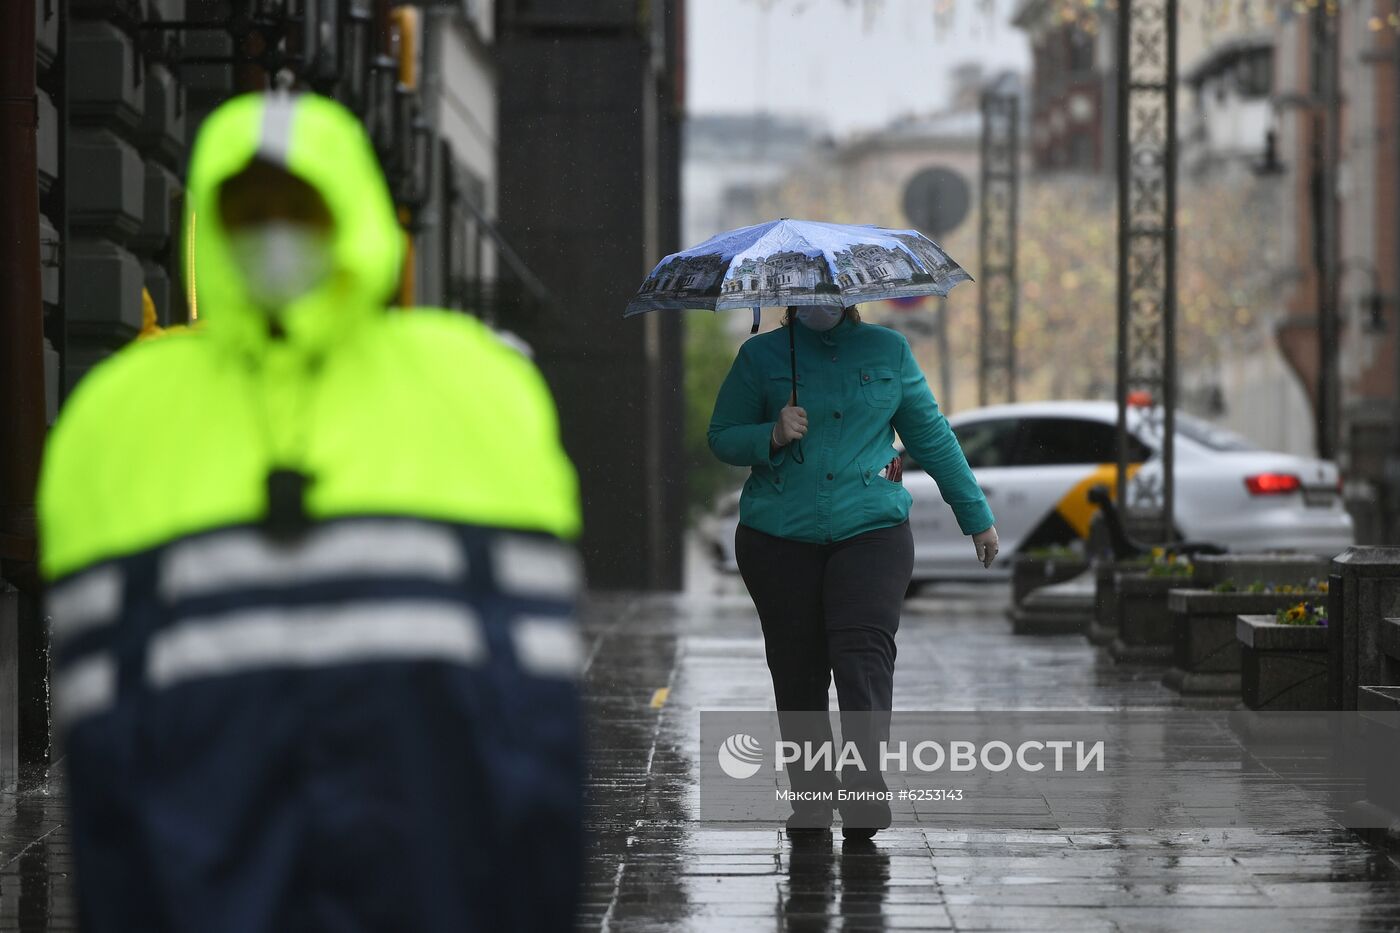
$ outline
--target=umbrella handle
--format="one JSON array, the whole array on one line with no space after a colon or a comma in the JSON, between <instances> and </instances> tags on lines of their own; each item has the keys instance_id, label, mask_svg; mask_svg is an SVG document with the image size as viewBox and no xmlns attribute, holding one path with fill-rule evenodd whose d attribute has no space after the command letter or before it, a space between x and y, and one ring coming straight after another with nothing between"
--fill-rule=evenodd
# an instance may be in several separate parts
<instances>
[{"instance_id":1,"label":"umbrella handle","mask_svg":"<svg viewBox=\"0 0 1400 933\"><path fill-rule=\"evenodd\" d=\"M795 408L798 404L796 356L795 351L795 336L794 329L796 325L796 320L790 320L787 325L789 334L792 398L792 404ZM793 442L793 461L799 465L805 463L800 439Z\"/></svg>"},{"instance_id":2,"label":"umbrella handle","mask_svg":"<svg viewBox=\"0 0 1400 933\"><path fill-rule=\"evenodd\" d=\"M797 406L797 373L795 349L795 335L794 333L795 321L789 321L787 326L789 334L790 359L791 373L792 397L792 405Z\"/></svg>"}]
</instances>

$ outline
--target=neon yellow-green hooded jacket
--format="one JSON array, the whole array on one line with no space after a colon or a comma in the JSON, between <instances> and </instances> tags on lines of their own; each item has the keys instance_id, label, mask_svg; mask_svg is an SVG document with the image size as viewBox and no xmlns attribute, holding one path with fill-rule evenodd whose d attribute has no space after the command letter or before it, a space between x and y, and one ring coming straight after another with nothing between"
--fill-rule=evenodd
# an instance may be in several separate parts
<instances>
[{"instance_id":1,"label":"neon yellow-green hooded jacket","mask_svg":"<svg viewBox=\"0 0 1400 933\"><path fill-rule=\"evenodd\" d=\"M584 654L572 613L580 576L569 540L580 527L575 474L560 445L553 403L534 365L471 318L440 312L387 313L384 304L396 284L404 244L384 181L360 124L338 104L315 96L253 95L227 102L205 122L194 151L188 188L200 326L129 345L79 384L49 438L39 492L41 569L46 577L55 725L66 752L80 918L90 929L244 931L304 929L352 919L367 929L563 929L570 921L581 846L582 751L576 686ZM218 187L255 157L277 161L320 191L334 220L332 275L280 313L278 337L248 299L219 218ZM546 897L519 897L520 860L545 865Z\"/></svg>"},{"instance_id":2,"label":"neon yellow-green hooded jacket","mask_svg":"<svg viewBox=\"0 0 1400 933\"><path fill-rule=\"evenodd\" d=\"M193 265L201 327L128 346L89 374L70 397L48 443L39 492L42 570L49 580L212 529L258 523L267 509L266 475L277 467L296 469L313 477L305 502L312 519L385 514L541 532L570 539L579 529L576 475L560 445L553 402L534 365L472 318L443 312L386 313L384 305L398 281L404 240L371 146L355 117L334 101L314 96L246 95L221 106L204 124L191 160L187 217L195 244ZM265 316L249 302L219 220L217 187L255 157L276 159L320 192L334 217L334 273L285 311L283 339L270 338Z\"/></svg>"}]
</instances>

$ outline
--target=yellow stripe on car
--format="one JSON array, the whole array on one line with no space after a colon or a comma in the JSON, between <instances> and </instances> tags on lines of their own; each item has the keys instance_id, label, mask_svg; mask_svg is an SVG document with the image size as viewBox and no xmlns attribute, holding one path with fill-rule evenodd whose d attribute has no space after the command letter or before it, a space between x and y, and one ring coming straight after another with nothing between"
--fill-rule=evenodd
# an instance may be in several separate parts
<instances>
[{"instance_id":1,"label":"yellow stripe on car","mask_svg":"<svg viewBox=\"0 0 1400 933\"><path fill-rule=\"evenodd\" d=\"M1089 502L1087 497L1088 491L1096 485L1107 485L1111 496L1116 496L1116 464L1108 463L1097 466L1066 493L1057 504L1055 509L1080 538L1087 538L1091 519L1097 508ZM1129 479L1140 468L1140 464L1129 464L1128 469Z\"/></svg>"}]
</instances>

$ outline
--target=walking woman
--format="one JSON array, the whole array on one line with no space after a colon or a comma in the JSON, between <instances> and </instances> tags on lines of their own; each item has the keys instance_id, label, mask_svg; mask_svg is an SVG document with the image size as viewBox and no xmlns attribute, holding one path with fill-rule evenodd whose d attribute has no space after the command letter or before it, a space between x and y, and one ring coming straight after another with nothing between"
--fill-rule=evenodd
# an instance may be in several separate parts
<instances>
[{"instance_id":1,"label":"walking woman","mask_svg":"<svg viewBox=\"0 0 1400 933\"><path fill-rule=\"evenodd\" d=\"M888 734L897 628L913 565L913 543L908 520L911 496L901 483L893 441L896 430L910 454L933 477L964 534L971 535L977 558L989 567L998 550L994 518L947 421L940 412L906 339L893 329L862 323L855 307L800 306L788 308L784 327L747 340L720 389L708 433L711 450L725 463L752 467L741 497L735 552L739 568L760 617L778 711L780 723L786 741L830 743L827 691L834 676L841 712L843 741L855 742L869 768L864 772L842 769L841 788L859 801L839 804L845 837L866 840L891 822L877 746ZM838 778L829 772L790 770L795 799L788 832L830 830ZM793 404L791 353L796 352L797 405Z\"/></svg>"}]
</instances>

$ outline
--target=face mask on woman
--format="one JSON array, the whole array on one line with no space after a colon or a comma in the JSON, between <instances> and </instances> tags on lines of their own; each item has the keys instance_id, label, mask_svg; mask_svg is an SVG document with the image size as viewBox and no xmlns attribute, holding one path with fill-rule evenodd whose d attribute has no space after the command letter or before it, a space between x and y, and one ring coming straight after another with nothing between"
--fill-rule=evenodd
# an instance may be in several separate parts
<instances>
[{"instance_id":1,"label":"face mask on woman","mask_svg":"<svg viewBox=\"0 0 1400 933\"><path fill-rule=\"evenodd\" d=\"M815 331L821 332L829 330L836 326L844 316L844 308L827 305L797 306L796 315L797 319L805 326Z\"/></svg>"}]
</instances>

